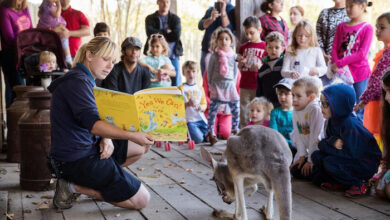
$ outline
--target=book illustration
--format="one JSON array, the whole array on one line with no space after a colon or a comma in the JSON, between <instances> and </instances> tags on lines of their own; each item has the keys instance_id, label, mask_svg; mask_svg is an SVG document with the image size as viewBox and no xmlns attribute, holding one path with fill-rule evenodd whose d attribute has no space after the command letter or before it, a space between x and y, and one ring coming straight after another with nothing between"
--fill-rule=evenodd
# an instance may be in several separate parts
<instances>
[{"instance_id":1,"label":"book illustration","mask_svg":"<svg viewBox=\"0 0 390 220\"><path fill-rule=\"evenodd\" d=\"M99 113L101 119L124 130L145 132L153 136L156 141L187 141L187 129L185 117L184 97L182 96L181 91L176 88L155 88L142 90L132 95L96 87L94 91L95 98Z\"/></svg>"}]
</instances>

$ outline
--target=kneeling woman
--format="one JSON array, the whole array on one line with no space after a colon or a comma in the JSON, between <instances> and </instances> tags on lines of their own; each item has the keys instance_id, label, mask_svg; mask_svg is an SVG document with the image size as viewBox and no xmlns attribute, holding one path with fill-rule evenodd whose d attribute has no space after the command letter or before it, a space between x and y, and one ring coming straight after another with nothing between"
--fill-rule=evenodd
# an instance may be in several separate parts
<instances>
[{"instance_id":1,"label":"kneeling woman","mask_svg":"<svg viewBox=\"0 0 390 220\"><path fill-rule=\"evenodd\" d=\"M93 94L93 88L96 84L94 79L104 79L110 72L115 62L115 56L117 52L117 46L107 37L96 37L80 48L76 56L73 67L68 73L54 81L48 88L52 94L51 109L51 156L55 162L59 176L53 201L55 207L63 209L72 207L72 201L74 193L84 194L120 207L132 209L140 209L146 206L150 197L149 193L139 180L124 170L121 166L126 166L134 162L146 152L153 143L153 139L145 133L124 131L100 120ZM111 138L128 140L128 142L112 142Z\"/></svg>"}]
</instances>

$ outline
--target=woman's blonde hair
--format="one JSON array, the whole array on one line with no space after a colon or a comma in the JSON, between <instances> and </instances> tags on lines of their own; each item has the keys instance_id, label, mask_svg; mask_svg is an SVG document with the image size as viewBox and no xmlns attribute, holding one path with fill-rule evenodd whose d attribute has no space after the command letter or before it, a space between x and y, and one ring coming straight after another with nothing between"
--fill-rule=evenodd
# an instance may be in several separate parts
<instances>
[{"instance_id":1,"label":"woman's blonde hair","mask_svg":"<svg viewBox=\"0 0 390 220\"><path fill-rule=\"evenodd\" d=\"M75 67L77 63L85 64L86 60L86 52L89 51L93 54L100 57L114 57L117 52L117 46L110 38L106 37L95 37L87 43L82 45L77 52L75 57L73 63L72 67Z\"/></svg>"},{"instance_id":2,"label":"woman's blonde hair","mask_svg":"<svg viewBox=\"0 0 390 220\"><path fill-rule=\"evenodd\" d=\"M232 43L232 48L234 48L235 43L235 39L233 34L232 34L231 30L227 28L220 27L216 29L212 34L209 47L209 51L214 52L216 52L216 50L218 46L218 39L221 34L224 33L228 34L231 39Z\"/></svg>"},{"instance_id":3,"label":"woman's blonde hair","mask_svg":"<svg viewBox=\"0 0 390 220\"><path fill-rule=\"evenodd\" d=\"M39 66L40 66L45 63L49 61L54 60L56 61L56 56L53 52L49 51L43 51L40 53L39 62Z\"/></svg>"},{"instance_id":4,"label":"woman's blonde hair","mask_svg":"<svg viewBox=\"0 0 390 220\"><path fill-rule=\"evenodd\" d=\"M149 56L153 56L151 52L152 48L152 44L156 43L156 42L161 44L163 48L163 53L161 54L168 57L169 55L169 47L167 41L166 41L164 36L160 34L152 34L148 42L149 50L148 48L147 55Z\"/></svg>"},{"instance_id":5,"label":"woman's blonde hair","mask_svg":"<svg viewBox=\"0 0 390 220\"><path fill-rule=\"evenodd\" d=\"M293 56L297 56L297 50L299 46L297 40L296 41L297 34L300 28L302 28L310 35L309 46L310 47L317 47L319 46L316 33L313 26L309 20L307 19L302 19L297 25L294 30L292 36L292 41L289 49L291 50L289 51Z\"/></svg>"},{"instance_id":6,"label":"woman's blonde hair","mask_svg":"<svg viewBox=\"0 0 390 220\"><path fill-rule=\"evenodd\" d=\"M247 107L249 109L248 113L249 111L250 113L250 107L254 105L258 105L262 106L265 113L264 116L264 118L269 118L270 114L274 107L272 103L268 101L265 97L256 97L249 103Z\"/></svg>"}]
</instances>

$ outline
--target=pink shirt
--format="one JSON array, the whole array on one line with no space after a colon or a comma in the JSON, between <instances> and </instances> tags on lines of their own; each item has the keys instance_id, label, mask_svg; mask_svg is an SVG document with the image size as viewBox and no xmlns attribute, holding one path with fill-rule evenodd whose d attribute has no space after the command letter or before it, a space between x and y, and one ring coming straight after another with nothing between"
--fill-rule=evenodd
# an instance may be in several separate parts
<instances>
[{"instance_id":1,"label":"pink shirt","mask_svg":"<svg viewBox=\"0 0 390 220\"><path fill-rule=\"evenodd\" d=\"M269 126L270 121L269 120L265 120L262 125L266 127L270 127ZM254 125L255 125L255 123L251 121L249 122L248 122L247 126Z\"/></svg>"},{"instance_id":2,"label":"pink shirt","mask_svg":"<svg viewBox=\"0 0 390 220\"><path fill-rule=\"evenodd\" d=\"M240 84L240 88L247 89L256 90L257 88L257 71L255 72L249 71L249 70L253 64L257 64L262 65L262 63L261 59L266 56L265 48L266 46L265 42L261 42L257 43L245 42L247 43L242 44L240 48L238 53L248 60L241 70L242 77L241 78Z\"/></svg>"},{"instance_id":3,"label":"pink shirt","mask_svg":"<svg viewBox=\"0 0 390 220\"><path fill-rule=\"evenodd\" d=\"M344 53L347 49L350 37L355 35L359 28L367 22L363 22L357 25L349 26L344 22L338 25L335 36L333 44L332 53L332 61L340 68L348 65L352 74L355 83L368 79L371 72L368 60L368 54L370 46L372 41L373 35L373 27L367 23L362 29L359 33L357 37L356 41L351 51L351 55L344 57Z\"/></svg>"},{"instance_id":4,"label":"pink shirt","mask_svg":"<svg viewBox=\"0 0 390 220\"><path fill-rule=\"evenodd\" d=\"M376 100L380 100L382 92L382 90L381 79L384 74L385 73L390 70L390 48L387 48L383 53L382 57L379 61L377 65L369 79L367 87L365 91L360 98L361 101L366 104L371 101Z\"/></svg>"}]
</instances>

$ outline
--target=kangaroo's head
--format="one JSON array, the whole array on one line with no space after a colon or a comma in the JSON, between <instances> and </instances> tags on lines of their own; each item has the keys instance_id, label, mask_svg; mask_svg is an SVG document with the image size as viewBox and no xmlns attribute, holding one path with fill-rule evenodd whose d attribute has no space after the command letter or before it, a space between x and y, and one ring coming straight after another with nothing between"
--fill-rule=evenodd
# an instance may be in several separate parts
<instances>
[{"instance_id":1,"label":"kangaroo's head","mask_svg":"<svg viewBox=\"0 0 390 220\"><path fill-rule=\"evenodd\" d=\"M226 161L222 162L217 162L211 155L207 150L202 147L201 148L201 154L202 158L209 162L214 171L214 174L212 180L216 183L217 189L219 193L222 197L222 200L226 203L230 204L235 201L234 186L231 175L228 168L227 163Z\"/></svg>"}]
</instances>

